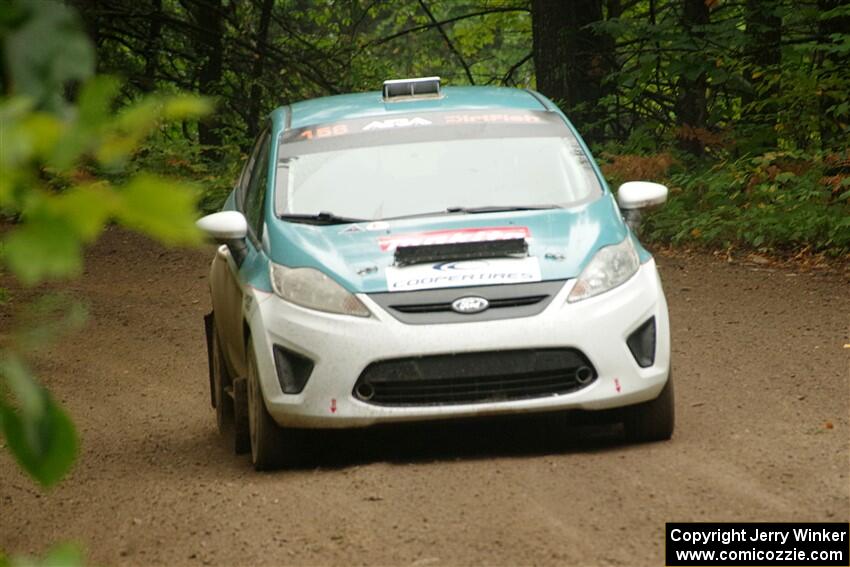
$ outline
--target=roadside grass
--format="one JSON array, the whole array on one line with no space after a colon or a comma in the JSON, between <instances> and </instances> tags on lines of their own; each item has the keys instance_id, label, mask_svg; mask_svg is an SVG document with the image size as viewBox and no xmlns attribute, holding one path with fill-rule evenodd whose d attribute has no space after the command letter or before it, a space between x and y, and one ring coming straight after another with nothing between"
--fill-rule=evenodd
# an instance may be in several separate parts
<instances>
[{"instance_id":1,"label":"roadside grass","mask_svg":"<svg viewBox=\"0 0 850 567\"><path fill-rule=\"evenodd\" d=\"M837 259L850 258L850 154L810 154L776 151L763 154L731 158L695 160L667 153L646 155L602 153L602 168L613 189L627 180L645 180L666 183L671 190L667 205L646 215L641 234L648 242L724 251L737 250L751 251L787 259L827 257Z\"/></svg>"}]
</instances>

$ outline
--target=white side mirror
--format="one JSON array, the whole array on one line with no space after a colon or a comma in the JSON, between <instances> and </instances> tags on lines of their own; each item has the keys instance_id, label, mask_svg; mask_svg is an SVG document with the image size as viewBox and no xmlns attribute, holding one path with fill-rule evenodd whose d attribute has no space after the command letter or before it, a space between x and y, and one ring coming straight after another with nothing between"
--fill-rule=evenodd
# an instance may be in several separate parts
<instances>
[{"instance_id":1,"label":"white side mirror","mask_svg":"<svg viewBox=\"0 0 850 567\"><path fill-rule=\"evenodd\" d=\"M621 209L626 210L643 209L662 204L666 202L668 195L668 187L657 183L639 181L637 182L628 182L621 185L617 194L617 200Z\"/></svg>"},{"instance_id":2,"label":"white side mirror","mask_svg":"<svg viewBox=\"0 0 850 567\"><path fill-rule=\"evenodd\" d=\"M217 241L225 243L232 241L245 239L247 235L247 221L242 213L235 211L223 211L203 217L196 222L196 226Z\"/></svg>"},{"instance_id":3,"label":"white side mirror","mask_svg":"<svg viewBox=\"0 0 850 567\"><path fill-rule=\"evenodd\" d=\"M196 226L217 242L225 244L228 248L233 259L237 266L240 266L247 256L247 249L246 240L248 228L246 219L242 213L235 211L223 211L203 217L196 222Z\"/></svg>"}]
</instances>

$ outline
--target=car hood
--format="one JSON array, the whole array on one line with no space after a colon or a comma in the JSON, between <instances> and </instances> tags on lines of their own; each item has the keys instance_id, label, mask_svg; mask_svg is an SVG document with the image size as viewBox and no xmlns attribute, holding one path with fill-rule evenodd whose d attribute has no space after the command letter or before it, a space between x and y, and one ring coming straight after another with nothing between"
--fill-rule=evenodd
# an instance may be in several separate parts
<instances>
[{"instance_id":1,"label":"car hood","mask_svg":"<svg viewBox=\"0 0 850 567\"><path fill-rule=\"evenodd\" d=\"M574 208L478 214L455 214L363 223L321 226L278 221L267 226L271 261L291 267L311 267L323 271L351 292L371 293L388 291L388 268L393 268L395 246L408 244L438 242L471 233L481 235L483 230L493 229L493 234L511 237L521 234L526 235L529 254L539 265L539 279L543 281L575 278L599 248L622 241L628 233L612 197L607 193L594 201Z\"/></svg>"}]
</instances>

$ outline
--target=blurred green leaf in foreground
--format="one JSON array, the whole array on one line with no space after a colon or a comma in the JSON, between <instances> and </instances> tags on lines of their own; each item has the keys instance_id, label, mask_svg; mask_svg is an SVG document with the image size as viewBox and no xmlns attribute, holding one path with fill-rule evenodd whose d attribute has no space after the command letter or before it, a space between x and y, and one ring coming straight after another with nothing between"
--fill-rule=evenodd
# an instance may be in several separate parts
<instances>
[{"instance_id":1,"label":"blurred green leaf in foreground","mask_svg":"<svg viewBox=\"0 0 850 567\"><path fill-rule=\"evenodd\" d=\"M0 230L0 274L7 273L23 286L76 277L82 273L84 247L96 239L108 223L113 222L144 233L170 245L191 245L201 241L194 224L198 194L194 187L171 179L139 172L130 177L122 172L142 142L169 120L193 120L210 111L210 102L195 96L151 94L120 106L116 104L123 87L117 78L94 75L94 50L74 11L61 2L46 0L0 0L0 130L0 219L15 219ZM47 299L18 310L30 318L0 332L0 436L19 464L30 476L45 487L55 484L72 468L79 442L70 418L45 387L34 378L26 361L30 352L49 343L60 331L78 329L84 320L84 309L69 299ZM79 564L79 553L69 548L57 548L44 558L45 564ZM14 560L13 565L31 564L24 560Z\"/></svg>"},{"instance_id":2,"label":"blurred green leaf in foreground","mask_svg":"<svg viewBox=\"0 0 850 567\"><path fill-rule=\"evenodd\" d=\"M4 558L0 551L0 567L78 567L83 565L82 553L78 547L72 544L61 544L51 549L40 559L28 557L18 557Z\"/></svg>"}]
</instances>

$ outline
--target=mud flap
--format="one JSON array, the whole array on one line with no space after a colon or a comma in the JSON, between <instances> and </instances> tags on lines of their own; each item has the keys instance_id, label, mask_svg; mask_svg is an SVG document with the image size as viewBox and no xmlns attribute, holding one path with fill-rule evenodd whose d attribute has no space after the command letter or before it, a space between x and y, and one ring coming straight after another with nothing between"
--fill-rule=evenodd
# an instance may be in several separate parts
<instances>
[{"instance_id":1,"label":"mud flap","mask_svg":"<svg viewBox=\"0 0 850 567\"><path fill-rule=\"evenodd\" d=\"M245 378L233 379L232 389L234 408L234 450L236 454L243 454L247 453L251 450L250 441L250 432L249 427L247 381Z\"/></svg>"},{"instance_id":2,"label":"mud flap","mask_svg":"<svg viewBox=\"0 0 850 567\"><path fill-rule=\"evenodd\" d=\"M216 407L214 387L214 373L213 350L212 345L214 329L214 311L204 315L204 323L208 360L208 369L211 401L211 405L214 409Z\"/></svg>"}]
</instances>

